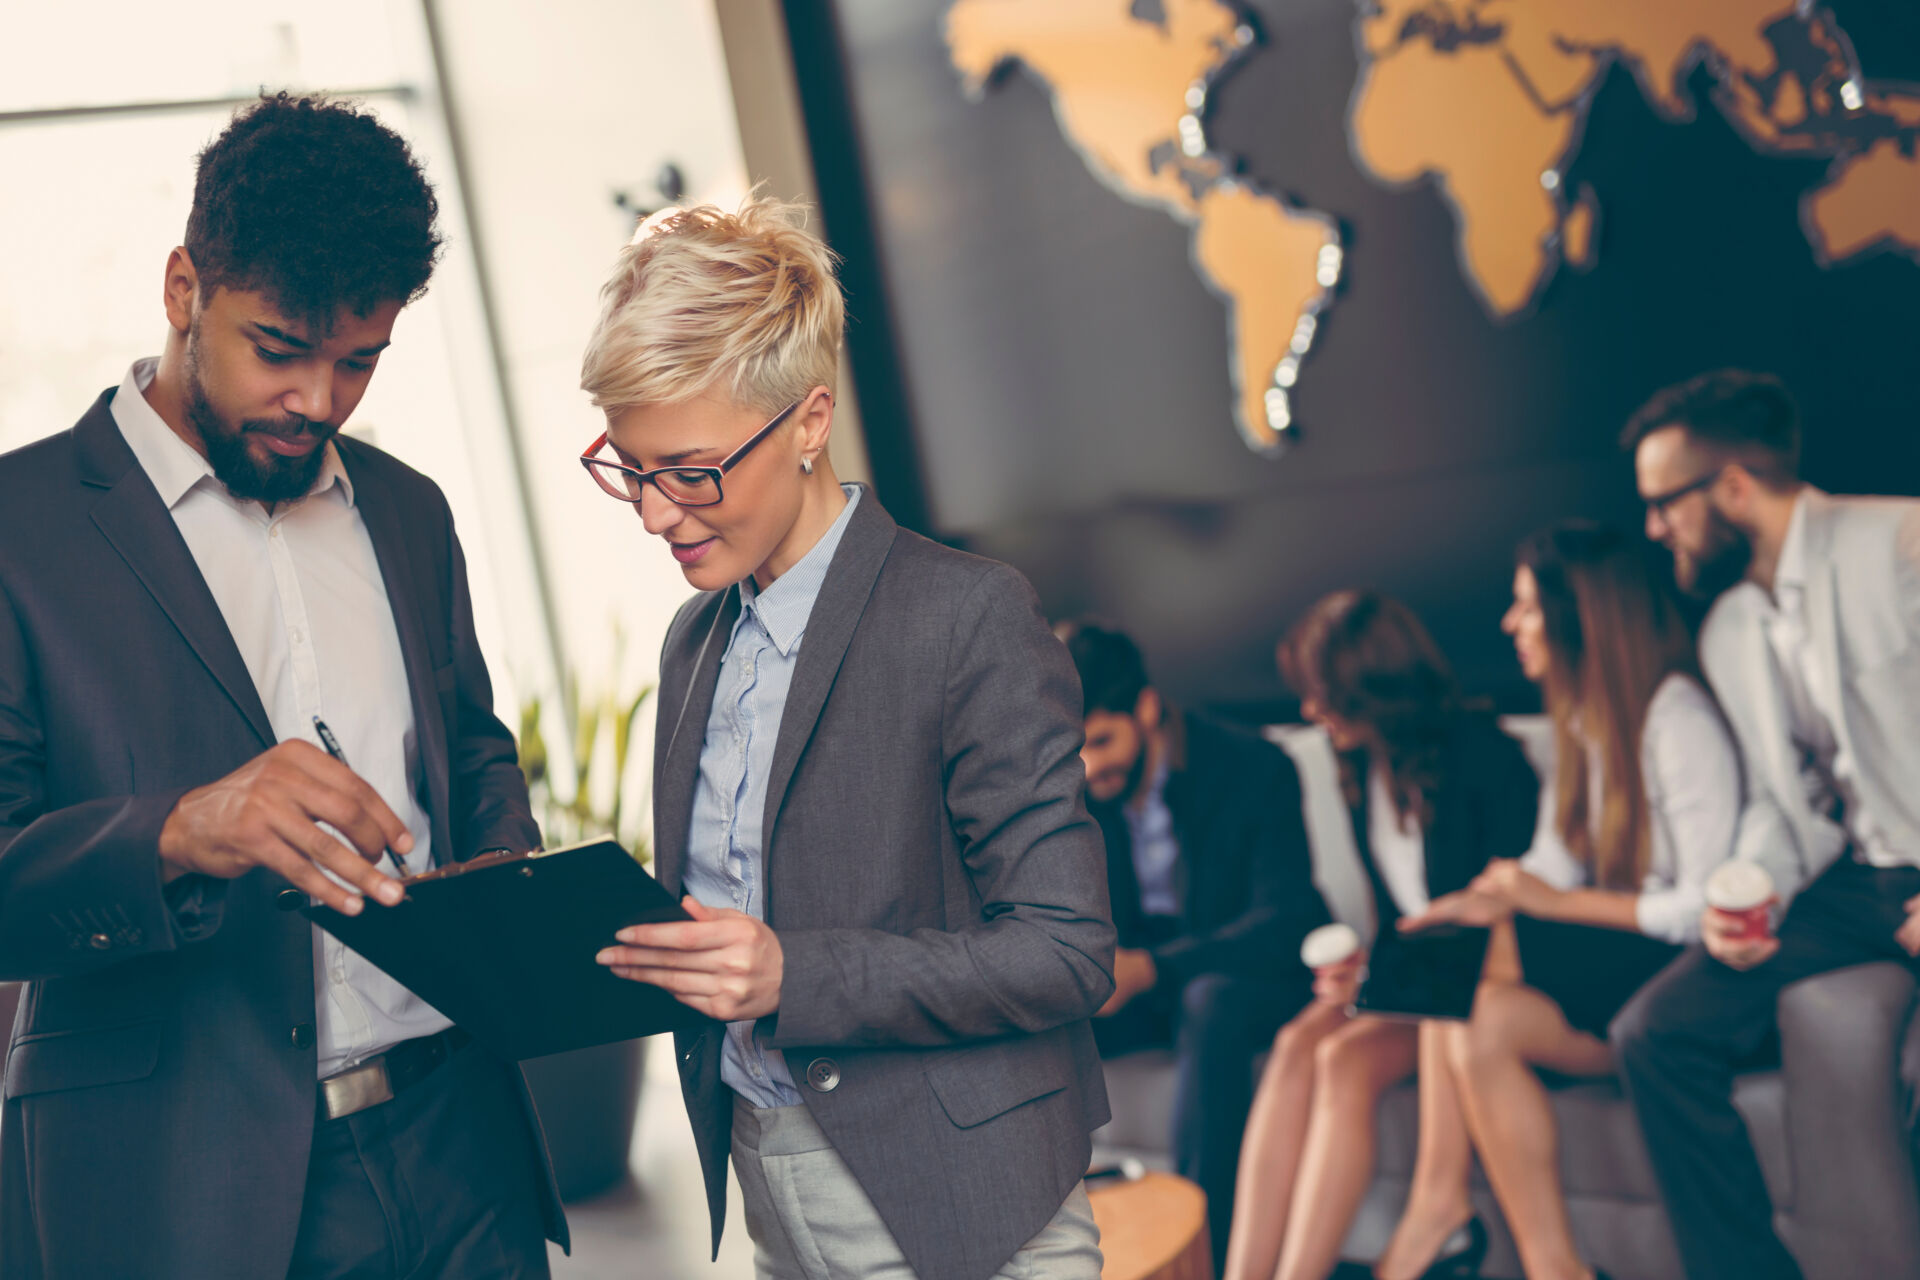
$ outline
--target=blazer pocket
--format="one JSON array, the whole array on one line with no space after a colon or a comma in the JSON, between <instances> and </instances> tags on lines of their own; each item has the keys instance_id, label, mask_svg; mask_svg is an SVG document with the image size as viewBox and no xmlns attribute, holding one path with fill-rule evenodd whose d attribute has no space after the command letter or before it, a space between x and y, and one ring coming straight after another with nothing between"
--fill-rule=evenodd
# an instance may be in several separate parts
<instances>
[{"instance_id":1,"label":"blazer pocket","mask_svg":"<svg viewBox=\"0 0 1920 1280\"><path fill-rule=\"evenodd\" d=\"M99 1028L30 1034L15 1042L7 1059L5 1087L9 1098L133 1081L151 1076L157 1064L160 1022L150 1021Z\"/></svg>"},{"instance_id":2,"label":"blazer pocket","mask_svg":"<svg viewBox=\"0 0 1920 1280\"><path fill-rule=\"evenodd\" d=\"M1048 1041L1026 1038L946 1052L925 1067L926 1079L953 1124L960 1129L973 1128L1018 1106L1065 1089L1072 1064L1059 1060L1060 1046L1050 1037Z\"/></svg>"}]
</instances>

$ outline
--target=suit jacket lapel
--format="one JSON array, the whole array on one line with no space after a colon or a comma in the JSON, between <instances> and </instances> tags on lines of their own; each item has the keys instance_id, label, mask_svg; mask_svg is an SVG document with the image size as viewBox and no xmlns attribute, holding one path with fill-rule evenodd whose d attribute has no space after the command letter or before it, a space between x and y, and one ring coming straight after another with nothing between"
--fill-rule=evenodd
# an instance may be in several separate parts
<instances>
[{"instance_id":1,"label":"suit jacket lapel","mask_svg":"<svg viewBox=\"0 0 1920 1280\"><path fill-rule=\"evenodd\" d=\"M1846 689L1840 675L1838 596L1836 585L1836 565L1831 549L1834 508L1822 493L1809 488L1801 499L1807 504L1805 533L1806 617L1814 660L1809 678L1820 683L1813 694L1833 711L1836 746L1843 753L1853 753L1847 722Z\"/></svg>"},{"instance_id":2,"label":"suit jacket lapel","mask_svg":"<svg viewBox=\"0 0 1920 1280\"><path fill-rule=\"evenodd\" d=\"M809 617L782 716L770 773L761 842L763 906L770 921L773 907L766 867L782 805L800 759L818 721L898 528L868 489L853 512Z\"/></svg>"},{"instance_id":3,"label":"suit jacket lapel","mask_svg":"<svg viewBox=\"0 0 1920 1280\"><path fill-rule=\"evenodd\" d=\"M82 482L105 492L90 511L94 523L150 593L258 737L264 749L277 741L256 687L223 616L175 522L120 433L110 411L111 391L96 402L73 431Z\"/></svg>"},{"instance_id":4,"label":"suit jacket lapel","mask_svg":"<svg viewBox=\"0 0 1920 1280\"><path fill-rule=\"evenodd\" d=\"M365 466L351 440L340 440L335 444L353 486L354 503L367 530L381 572L408 679L420 761L428 783L427 805L432 825L434 861L445 864L453 861L449 758L446 725L442 719L431 654L420 609L423 597L417 588L397 503L375 472Z\"/></svg>"},{"instance_id":5,"label":"suit jacket lapel","mask_svg":"<svg viewBox=\"0 0 1920 1280\"><path fill-rule=\"evenodd\" d=\"M705 730L712 708L722 660L741 611L738 587L729 587L719 603L695 653L685 692L677 708L663 701L656 735L661 762L656 778L656 878L677 897L681 891L685 856Z\"/></svg>"},{"instance_id":6,"label":"suit jacket lapel","mask_svg":"<svg viewBox=\"0 0 1920 1280\"><path fill-rule=\"evenodd\" d=\"M1120 945L1131 947L1141 941L1140 919L1143 913L1137 872L1133 863L1131 833L1120 805L1116 802L1090 807L1090 812L1101 829L1106 850L1111 909Z\"/></svg>"},{"instance_id":7,"label":"suit jacket lapel","mask_svg":"<svg viewBox=\"0 0 1920 1280\"><path fill-rule=\"evenodd\" d=\"M1747 615L1735 621L1749 677L1749 697L1737 700L1739 708L1729 707L1729 715L1749 717L1752 727L1751 739L1764 755L1761 766L1787 819L1804 840L1808 807L1800 781L1798 763L1793 757L1790 719L1787 711L1782 672L1762 620L1753 611L1756 600L1743 600L1741 604ZM1757 593L1762 589L1750 585L1734 589Z\"/></svg>"},{"instance_id":8,"label":"suit jacket lapel","mask_svg":"<svg viewBox=\"0 0 1920 1280\"><path fill-rule=\"evenodd\" d=\"M1188 855L1188 851L1208 848L1209 842L1199 828L1219 814L1206 812L1193 803L1196 781L1188 766L1188 739L1185 714L1166 710L1169 773L1162 798L1170 814L1176 851L1172 877L1176 917L1190 923L1195 920L1194 880L1198 872L1198 859Z\"/></svg>"},{"instance_id":9,"label":"suit jacket lapel","mask_svg":"<svg viewBox=\"0 0 1920 1280\"><path fill-rule=\"evenodd\" d=\"M1364 781L1358 801L1348 806L1348 815L1355 842L1355 850L1370 889L1373 911L1373 935L1376 940L1392 929L1400 914L1397 904L1377 866L1371 843L1369 795ZM1356 767L1361 778L1366 778L1367 761L1361 756Z\"/></svg>"}]
</instances>

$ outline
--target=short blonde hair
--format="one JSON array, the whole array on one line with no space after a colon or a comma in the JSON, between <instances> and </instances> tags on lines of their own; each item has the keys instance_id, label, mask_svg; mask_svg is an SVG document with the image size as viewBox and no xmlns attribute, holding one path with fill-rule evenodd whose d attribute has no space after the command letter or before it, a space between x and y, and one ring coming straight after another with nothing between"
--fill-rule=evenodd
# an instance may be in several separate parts
<instances>
[{"instance_id":1,"label":"short blonde hair","mask_svg":"<svg viewBox=\"0 0 1920 1280\"><path fill-rule=\"evenodd\" d=\"M712 205L664 210L643 222L602 291L602 310L583 359L582 386L596 406L611 413L640 404L679 402L720 386L737 403L774 413L805 396L815 385L835 386L845 307L835 272L836 255L806 226L808 207L754 195L731 215Z\"/></svg>"}]
</instances>

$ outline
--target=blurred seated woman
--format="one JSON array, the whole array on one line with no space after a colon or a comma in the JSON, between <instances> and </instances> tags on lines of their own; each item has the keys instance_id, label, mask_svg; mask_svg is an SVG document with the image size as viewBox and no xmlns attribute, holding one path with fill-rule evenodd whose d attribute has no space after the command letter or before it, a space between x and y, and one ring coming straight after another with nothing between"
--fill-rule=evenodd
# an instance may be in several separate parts
<instances>
[{"instance_id":1,"label":"blurred seated woman","mask_svg":"<svg viewBox=\"0 0 1920 1280\"><path fill-rule=\"evenodd\" d=\"M1304 716L1325 728L1338 755L1378 929L1426 911L1432 898L1466 889L1492 857L1515 857L1526 850L1535 826L1538 780L1520 747L1489 715L1466 705L1449 667L1418 619L1403 605L1372 592L1334 593L1313 606L1279 646L1281 672L1301 697ZM1316 973L1314 1002L1280 1031L1259 1085L1243 1145L1226 1280L1320 1280L1334 1270L1347 1230L1373 1175L1375 1110L1382 1093L1414 1073L1418 1043L1418 1025L1352 1013L1364 954Z\"/></svg>"},{"instance_id":2,"label":"blurred seated woman","mask_svg":"<svg viewBox=\"0 0 1920 1280\"><path fill-rule=\"evenodd\" d=\"M1527 677L1541 685L1555 731L1556 761L1534 846L1521 861L1493 864L1464 894L1441 899L1405 929L1444 919L1495 924L1493 939L1470 1022L1430 1022L1421 1027L1421 1148L1404 1217L1375 1271L1384 1280L1470 1273L1445 1244L1472 1215L1468 1194L1472 1150L1477 1150L1530 1280L1587 1280L1596 1275L1576 1250L1562 1192L1553 1112L1536 1067L1575 1077L1609 1075L1608 1024L1628 999L1696 937L1707 877L1731 852L1743 792L1736 750L1711 696L1695 675L1692 642L1668 581L1637 542L1595 524L1567 523L1537 533L1520 547L1511 608L1503 621Z\"/></svg>"}]
</instances>

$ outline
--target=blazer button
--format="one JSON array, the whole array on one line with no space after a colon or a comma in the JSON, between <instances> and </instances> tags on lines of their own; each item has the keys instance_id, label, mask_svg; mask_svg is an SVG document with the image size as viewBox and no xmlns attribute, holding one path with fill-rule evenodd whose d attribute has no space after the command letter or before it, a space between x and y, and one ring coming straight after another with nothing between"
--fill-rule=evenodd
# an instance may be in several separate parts
<instances>
[{"instance_id":1,"label":"blazer button","mask_svg":"<svg viewBox=\"0 0 1920 1280\"><path fill-rule=\"evenodd\" d=\"M807 1068L806 1079L810 1088L819 1093L828 1093L836 1089L841 1079L840 1069L833 1060L824 1057L813 1060Z\"/></svg>"},{"instance_id":2,"label":"blazer button","mask_svg":"<svg viewBox=\"0 0 1920 1280\"><path fill-rule=\"evenodd\" d=\"M306 895L300 890L293 888L287 888L278 892L274 898L274 906L283 911L295 911L306 903Z\"/></svg>"},{"instance_id":3,"label":"blazer button","mask_svg":"<svg viewBox=\"0 0 1920 1280\"><path fill-rule=\"evenodd\" d=\"M292 1027L290 1033L291 1044L295 1049L304 1050L314 1047L315 1042L315 1025L310 1023L303 1023Z\"/></svg>"},{"instance_id":4,"label":"blazer button","mask_svg":"<svg viewBox=\"0 0 1920 1280\"><path fill-rule=\"evenodd\" d=\"M91 947L97 950L106 950L112 946L112 938L104 932L95 932L88 940Z\"/></svg>"}]
</instances>

